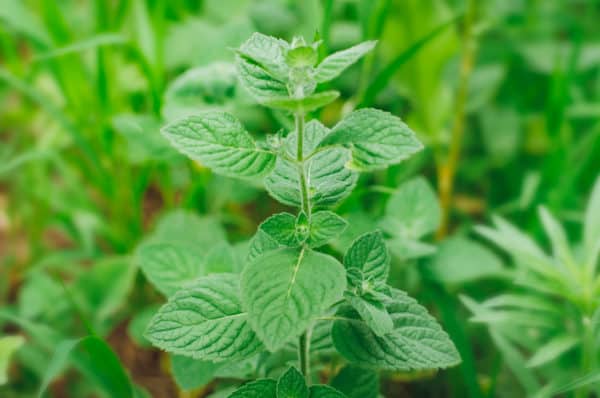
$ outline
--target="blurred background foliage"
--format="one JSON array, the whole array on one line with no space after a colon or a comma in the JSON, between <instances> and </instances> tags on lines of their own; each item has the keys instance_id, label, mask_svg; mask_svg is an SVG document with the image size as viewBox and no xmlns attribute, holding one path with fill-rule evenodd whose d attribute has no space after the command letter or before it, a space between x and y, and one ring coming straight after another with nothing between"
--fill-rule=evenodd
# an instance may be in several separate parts
<instances>
[{"instance_id":1,"label":"blurred background foliage","mask_svg":"<svg viewBox=\"0 0 600 398\"><path fill-rule=\"evenodd\" d=\"M315 116L329 126L355 107L376 106L403 117L427 146L414 160L360 179L358 190L338 208L353 225L329 250L338 254L359 233L378 227L386 232L394 258L393 283L424 300L448 330L464 358L460 367L438 374L387 374L382 385L383 396L488 397L552 396L553 387L595 371L597 362L582 354L591 348L560 334L570 330L570 306L559 313L547 338L536 341L545 326L509 311L494 313L502 304L525 308L540 297L519 296L523 301L505 300L515 287L514 275L521 265L511 251L528 239L550 249L537 213L541 203L555 216L578 253L585 208L600 167L600 1L592 0L92 0L0 0L0 337L0 376L0 397L35 397L41 386L48 386L51 397L110 396L107 391L164 397L223 396L222 383L213 381L215 370L195 369L211 375L203 381L172 373L168 357L148 347L141 334L150 315L162 300L136 269L135 248L150 239L192 239L212 270L240 267L237 257L260 220L280 209L259 184L220 177L178 155L158 133L164 122L210 108L224 109L240 118L251 132L259 136L291 129L290 115L258 107L237 83L231 63L234 49L254 31L289 39L298 35L322 40L321 56L367 39L380 40L374 52L333 83L343 96ZM517 242L491 244L472 230L474 225L487 224L494 213L518 226L524 235L508 232ZM543 303L550 307L563 303L563 295L550 293ZM595 295L580 317L587 323L598 301ZM554 338L561 340L540 354L539 349ZM68 358L77 371L62 373ZM504 297L504 301L478 304L489 297ZM90 356L108 365L97 370ZM576 390L573 394L584 398L590 390ZM574 285L552 286L564 293Z\"/></svg>"}]
</instances>

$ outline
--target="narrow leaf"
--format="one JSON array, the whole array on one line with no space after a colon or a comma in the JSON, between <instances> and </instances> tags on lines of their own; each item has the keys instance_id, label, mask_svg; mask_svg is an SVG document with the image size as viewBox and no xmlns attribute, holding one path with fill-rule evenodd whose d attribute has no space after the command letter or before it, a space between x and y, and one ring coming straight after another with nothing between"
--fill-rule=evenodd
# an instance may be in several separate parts
<instances>
[{"instance_id":1,"label":"narrow leaf","mask_svg":"<svg viewBox=\"0 0 600 398\"><path fill-rule=\"evenodd\" d=\"M0 387L8 382L8 372L11 356L24 344L25 340L22 336L5 336L0 338Z\"/></svg>"},{"instance_id":2,"label":"narrow leaf","mask_svg":"<svg viewBox=\"0 0 600 398\"><path fill-rule=\"evenodd\" d=\"M315 80L320 83L329 81L340 75L343 71L356 62L375 47L377 43L376 41L367 41L349 48L332 54L325 58L317 67L315 71Z\"/></svg>"},{"instance_id":3,"label":"narrow leaf","mask_svg":"<svg viewBox=\"0 0 600 398\"><path fill-rule=\"evenodd\" d=\"M527 367L538 367L546 364L556 359L579 344L580 340L576 337L568 335L564 335L555 337L539 348L527 363Z\"/></svg>"}]
</instances>

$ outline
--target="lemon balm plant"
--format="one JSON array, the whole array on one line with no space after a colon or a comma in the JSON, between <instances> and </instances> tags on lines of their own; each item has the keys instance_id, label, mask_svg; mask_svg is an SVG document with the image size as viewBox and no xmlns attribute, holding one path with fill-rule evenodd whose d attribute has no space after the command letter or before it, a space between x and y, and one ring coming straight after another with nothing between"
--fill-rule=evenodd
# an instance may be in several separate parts
<instances>
[{"instance_id":1,"label":"lemon balm plant","mask_svg":"<svg viewBox=\"0 0 600 398\"><path fill-rule=\"evenodd\" d=\"M236 71L242 84L261 105L293 114L296 128L288 134L271 136L264 142L257 142L233 115L215 111L184 118L163 127L163 134L177 150L220 174L241 178L263 178L267 191L279 202L297 209L295 214L285 212L272 215L261 224L251 241L241 274L225 273L202 276L182 286L171 284L168 301L150 321L145 335L153 344L171 353L214 363L231 363L293 349L298 351L296 361L277 380L266 378L245 384L230 396L237 397L342 397L354 390L352 377L338 377L337 388L313 385L313 362L326 339L345 361L362 368L404 371L443 368L458 364L460 358L452 342L432 316L412 298L386 283L391 260L381 232L374 231L358 237L345 254L342 262L317 250L343 232L348 223L328 209L349 195L355 186L359 173L380 169L402 161L423 148L414 133L397 117L377 109L363 109L351 112L330 129L315 120L307 120L309 114L335 100L340 93L333 91L316 92L317 85L332 80L374 47L375 42L366 42L333 54L318 62L318 42L308 45L301 37L289 42L255 33L236 52ZM161 257L165 268L154 267L152 280L178 279L178 275L196 275L194 258L184 246L171 246L168 251L150 250L150 256ZM153 261L141 253L141 263ZM378 395L378 388L375 384L370 394Z\"/></svg>"}]
</instances>

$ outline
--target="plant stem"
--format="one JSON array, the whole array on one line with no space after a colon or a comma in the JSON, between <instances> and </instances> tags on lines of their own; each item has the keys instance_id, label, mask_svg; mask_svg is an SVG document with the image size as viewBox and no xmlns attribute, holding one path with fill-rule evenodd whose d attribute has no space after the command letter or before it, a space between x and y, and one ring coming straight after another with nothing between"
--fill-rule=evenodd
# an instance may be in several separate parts
<instances>
[{"instance_id":1,"label":"plant stem","mask_svg":"<svg viewBox=\"0 0 600 398\"><path fill-rule=\"evenodd\" d=\"M311 211L310 200L308 190L308 185L304 168L304 160L303 148L305 116L301 113L296 113L295 118L295 122L297 138L297 166L299 175L302 203L302 209L308 218L310 219Z\"/></svg>"},{"instance_id":2,"label":"plant stem","mask_svg":"<svg viewBox=\"0 0 600 398\"><path fill-rule=\"evenodd\" d=\"M454 117L451 134L449 150L446 161L438 166L438 184L442 214L441 224L437 232L437 238L440 239L447 235L449 224L449 218L452 201L454 184L454 180L461 150L465 126L465 120L466 106L469 84L469 78L473 68L476 44L473 36L473 28L476 10L476 0L468 0L467 9L464 20L462 39L464 47L461 59L460 68L459 83L456 96Z\"/></svg>"},{"instance_id":3,"label":"plant stem","mask_svg":"<svg viewBox=\"0 0 600 398\"><path fill-rule=\"evenodd\" d=\"M306 380L307 385L311 385L310 368L310 334L308 330L300 336L298 345L299 355L300 371L304 376Z\"/></svg>"}]
</instances>

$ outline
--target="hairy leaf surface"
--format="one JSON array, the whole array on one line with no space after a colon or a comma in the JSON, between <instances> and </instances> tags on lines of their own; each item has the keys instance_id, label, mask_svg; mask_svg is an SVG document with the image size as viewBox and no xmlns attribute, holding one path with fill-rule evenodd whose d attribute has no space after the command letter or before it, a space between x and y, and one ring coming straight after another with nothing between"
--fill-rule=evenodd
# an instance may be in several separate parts
<instances>
[{"instance_id":1,"label":"hairy leaf surface","mask_svg":"<svg viewBox=\"0 0 600 398\"><path fill-rule=\"evenodd\" d=\"M348 272L349 282L352 286L364 290L364 284L374 285L387 282L391 260L381 232L377 231L364 234L355 240L344 256L344 265Z\"/></svg>"},{"instance_id":2,"label":"hairy leaf surface","mask_svg":"<svg viewBox=\"0 0 600 398\"><path fill-rule=\"evenodd\" d=\"M305 331L311 321L322 314L327 308L340 299L345 288L345 275L343 267L331 256L303 249L278 249L264 254L254 259L243 271L241 286L243 302L248 311L250 324L270 351L276 350Z\"/></svg>"},{"instance_id":3,"label":"hairy leaf surface","mask_svg":"<svg viewBox=\"0 0 600 398\"><path fill-rule=\"evenodd\" d=\"M356 62L367 53L373 49L377 43L376 41L367 41L330 55L323 60L317 67L315 71L315 78L317 82L326 82L331 80L338 76L347 68Z\"/></svg>"},{"instance_id":4,"label":"hairy leaf surface","mask_svg":"<svg viewBox=\"0 0 600 398\"><path fill-rule=\"evenodd\" d=\"M341 234L346 228L348 224L343 218L330 211L319 211L312 214L311 221L310 231L307 243L311 247L320 247Z\"/></svg>"}]
</instances>

